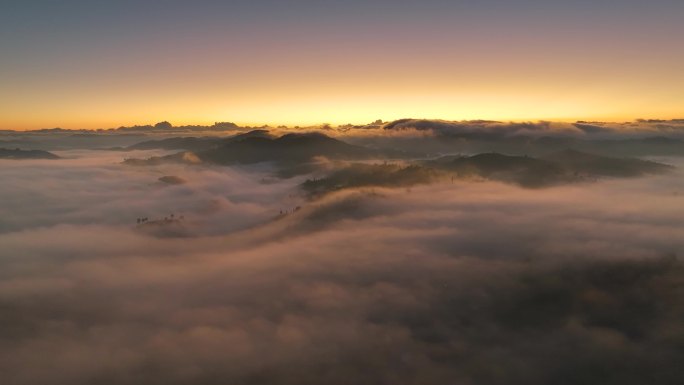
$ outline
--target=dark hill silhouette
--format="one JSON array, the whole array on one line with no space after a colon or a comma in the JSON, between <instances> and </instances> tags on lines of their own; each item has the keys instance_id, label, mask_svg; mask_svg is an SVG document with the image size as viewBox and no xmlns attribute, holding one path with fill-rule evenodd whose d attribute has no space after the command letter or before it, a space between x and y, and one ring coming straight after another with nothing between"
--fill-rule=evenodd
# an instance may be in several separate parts
<instances>
[{"instance_id":1,"label":"dark hill silhouette","mask_svg":"<svg viewBox=\"0 0 684 385\"><path fill-rule=\"evenodd\" d=\"M614 158L591 154L573 150L565 150L551 154L541 159L525 156L514 156L495 153L488 153L467 157L444 157L431 161L426 162L427 165L455 172L462 177L478 177L518 184L527 187L539 187L585 180L600 177L633 177L666 172L672 169L672 166L649 161L631 158Z\"/></svg>"},{"instance_id":2,"label":"dark hill silhouette","mask_svg":"<svg viewBox=\"0 0 684 385\"><path fill-rule=\"evenodd\" d=\"M319 133L305 133L301 134L287 134L278 138L274 138L263 136L251 136L226 142L214 148L196 154L203 161L220 164L229 164L240 163L245 164L262 162L295 163L306 162L317 156L323 156L333 159L356 159L373 157L374 152L361 146L355 146Z\"/></svg>"},{"instance_id":3,"label":"dark hill silhouette","mask_svg":"<svg viewBox=\"0 0 684 385\"><path fill-rule=\"evenodd\" d=\"M224 165L241 164L251 164L263 162L271 162L288 176L315 171L309 167L301 167L310 164L314 164L315 157L323 157L334 160L353 160L377 158L384 154L379 151L373 150L360 146L352 145L319 133L287 134L277 138L271 136L265 131L260 130L222 140L209 149L193 152L186 151L164 156L153 157L146 159L126 159L124 163L138 166L155 165L167 162L197 163L202 162Z\"/></svg>"},{"instance_id":4,"label":"dark hill silhouette","mask_svg":"<svg viewBox=\"0 0 684 385\"><path fill-rule=\"evenodd\" d=\"M665 172L673 168L671 166L649 161L627 158L612 158L571 150L564 150L550 155L543 159L524 156L514 156L497 153L485 153L472 156L448 156L410 166L355 164L335 171L323 178L309 179L300 187L312 196L322 195L329 192L348 188L372 186L399 187L430 183L451 176L459 178L481 178L511 183L530 188L536 188L595 179L599 177L632 177Z\"/></svg>"},{"instance_id":5,"label":"dark hill silhouette","mask_svg":"<svg viewBox=\"0 0 684 385\"><path fill-rule=\"evenodd\" d=\"M12 149L0 148L0 159L59 159L59 156L47 151L39 150L22 150L18 148Z\"/></svg>"},{"instance_id":6,"label":"dark hill silhouette","mask_svg":"<svg viewBox=\"0 0 684 385\"><path fill-rule=\"evenodd\" d=\"M444 172L434 169L418 165L402 166L391 164L352 164L352 165L335 171L329 175L323 178L319 178L309 179L300 186L312 196L321 195L329 192L348 188L373 186L384 187L403 187L431 183L445 176Z\"/></svg>"},{"instance_id":7,"label":"dark hill silhouette","mask_svg":"<svg viewBox=\"0 0 684 385\"><path fill-rule=\"evenodd\" d=\"M576 178L558 163L525 156L513 156L496 153L485 153L467 157L446 157L428 162L429 165L454 172L461 177L481 177L489 179L519 184L526 187L540 187L553 184L569 182Z\"/></svg>"},{"instance_id":8,"label":"dark hill silhouette","mask_svg":"<svg viewBox=\"0 0 684 385\"><path fill-rule=\"evenodd\" d=\"M614 158L588 153L570 149L565 150L553 153L544 157L545 160L553 161L561 164L568 169L574 172L600 176L623 177L631 177L665 172L673 168L671 166L645 160L633 158Z\"/></svg>"},{"instance_id":9,"label":"dark hill silhouette","mask_svg":"<svg viewBox=\"0 0 684 385\"><path fill-rule=\"evenodd\" d=\"M206 150L217 147L223 144L239 141L249 138L255 137L272 138L267 130L253 130L248 132L239 134L229 137L175 137L157 140L152 140L141 142L125 148L127 150L144 150L155 149L178 150L185 150L197 152Z\"/></svg>"},{"instance_id":10,"label":"dark hill silhouette","mask_svg":"<svg viewBox=\"0 0 684 385\"><path fill-rule=\"evenodd\" d=\"M275 136L271 134L268 130L260 129L252 130L248 132L235 135L231 137L223 139L221 142L226 143L244 140L244 139L256 137L265 138L275 138Z\"/></svg>"}]
</instances>

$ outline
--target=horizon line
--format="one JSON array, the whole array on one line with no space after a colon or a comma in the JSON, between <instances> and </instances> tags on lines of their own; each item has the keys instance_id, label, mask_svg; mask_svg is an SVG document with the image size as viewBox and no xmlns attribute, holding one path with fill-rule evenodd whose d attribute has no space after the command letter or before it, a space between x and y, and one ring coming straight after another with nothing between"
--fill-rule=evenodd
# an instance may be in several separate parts
<instances>
[{"instance_id":1,"label":"horizon line","mask_svg":"<svg viewBox=\"0 0 684 385\"><path fill-rule=\"evenodd\" d=\"M165 119L154 123L125 125L114 127L79 128L58 126L20 129L0 128L0 131L23 132L54 131L114 131L124 129L134 130L135 128L146 129L164 123L170 123L170 128L155 128L161 131L174 128L204 127L209 128L224 124L231 124L238 128L254 128L295 129L318 128L326 126L340 128L352 126L359 127L377 125L382 125L401 120L413 120L457 122L519 123L528 122L538 123L542 122L555 123L602 123L606 124L647 123L684 122L684 118L653 118L609 119L538 119L456 119L434 118L415 118L410 117L388 120L378 119L372 122L360 123L351 123L337 124L326 122L302 124L266 122L254 123L223 121L216 121L212 123L190 123L174 124Z\"/></svg>"}]
</instances>

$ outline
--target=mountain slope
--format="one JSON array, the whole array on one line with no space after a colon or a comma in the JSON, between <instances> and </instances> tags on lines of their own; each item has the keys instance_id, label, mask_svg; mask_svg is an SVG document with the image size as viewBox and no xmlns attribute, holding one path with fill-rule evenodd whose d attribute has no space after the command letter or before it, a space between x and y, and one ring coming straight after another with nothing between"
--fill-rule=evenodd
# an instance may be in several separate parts
<instances>
[{"instance_id":1,"label":"mountain slope","mask_svg":"<svg viewBox=\"0 0 684 385\"><path fill-rule=\"evenodd\" d=\"M547 155L543 159L550 161L557 162L573 172L582 173L599 176L624 177L629 177L666 172L673 167L666 165L650 161L633 158L615 158L598 155L568 149Z\"/></svg>"},{"instance_id":2,"label":"mountain slope","mask_svg":"<svg viewBox=\"0 0 684 385\"><path fill-rule=\"evenodd\" d=\"M314 133L288 134L275 139L261 136L253 136L234 141L230 141L211 149L196 154L201 160L219 164L229 164L240 163L245 164L263 162L272 162L292 164L308 161L318 156L323 156L333 159L355 159L371 157L374 152L363 147L349 144L322 134Z\"/></svg>"},{"instance_id":3,"label":"mountain slope","mask_svg":"<svg viewBox=\"0 0 684 385\"><path fill-rule=\"evenodd\" d=\"M224 144L243 140L249 138L257 137L266 138L273 138L267 130L255 130L240 134L229 137L217 137L213 136L207 137L175 137L157 140L152 140L141 142L125 148L127 150L139 150L160 149L173 150L202 151L223 145Z\"/></svg>"},{"instance_id":4,"label":"mountain slope","mask_svg":"<svg viewBox=\"0 0 684 385\"><path fill-rule=\"evenodd\" d=\"M0 159L59 159L59 156L47 151L39 150L22 150L18 148L12 149L0 148Z\"/></svg>"}]
</instances>

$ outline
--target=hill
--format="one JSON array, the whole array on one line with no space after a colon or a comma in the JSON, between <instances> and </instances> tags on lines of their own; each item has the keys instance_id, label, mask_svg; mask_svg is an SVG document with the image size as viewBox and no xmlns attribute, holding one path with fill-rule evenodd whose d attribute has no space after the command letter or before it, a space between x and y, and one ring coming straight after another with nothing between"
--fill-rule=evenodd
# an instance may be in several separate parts
<instances>
[{"instance_id":1,"label":"hill","mask_svg":"<svg viewBox=\"0 0 684 385\"><path fill-rule=\"evenodd\" d=\"M262 136L251 136L225 142L214 148L196 154L201 160L218 164L246 164L264 162L271 162L291 164L309 161L318 156L324 156L331 159L351 159L368 158L374 155L373 151L360 146L355 146L319 133L304 133L300 134L287 134L277 138Z\"/></svg>"},{"instance_id":2,"label":"hill","mask_svg":"<svg viewBox=\"0 0 684 385\"><path fill-rule=\"evenodd\" d=\"M125 150L141 150L158 149L173 150L202 151L217 147L227 143L235 142L254 137L270 138L272 137L267 130L255 130L235 135L227 138L211 136L205 137L175 137L157 140L151 140L142 142L126 147Z\"/></svg>"},{"instance_id":3,"label":"hill","mask_svg":"<svg viewBox=\"0 0 684 385\"><path fill-rule=\"evenodd\" d=\"M39 150L22 150L18 148L12 149L0 148L0 159L59 159L59 156L47 151Z\"/></svg>"},{"instance_id":4,"label":"hill","mask_svg":"<svg viewBox=\"0 0 684 385\"><path fill-rule=\"evenodd\" d=\"M435 181L445 174L444 173L434 169L417 165L405 166L390 164L352 164L350 166L337 170L323 178L319 178L309 179L301 185L302 189L312 196L324 194L330 192L347 188L378 186L379 187L403 187L430 183Z\"/></svg>"},{"instance_id":5,"label":"hill","mask_svg":"<svg viewBox=\"0 0 684 385\"><path fill-rule=\"evenodd\" d=\"M650 161L633 158L615 158L587 153L569 149L553 153L544 157L545 160L556 162L562 165L573 172L582 173L599 176L624 177L632 177L650 174L655 174L665 172L673 168L670 166Z\"/></svg>"},{"instance_id":6,"label":"hill","mask_svg":"<svg viewBox=\"0 0 684 385\"><path fill-rule=\"evenodd\" d=\"M585 180L600 177L633 177L651 174L663 173L671 170L672 166L649 161L632 158L615 158L587 153L574 150L563 150L546 156L542 158L536 158L525 156L514 156L495 153L480 154L468 157L444 157L426 162L427 165L451 171L462 177L480 177L488 179L518 184L525 187L539 187Z\"/></svg>"},{"instance_id":7,"label":"hill","mask_svg":"<svg viewBox=\"0 0 684 385\"><path fill-rule=\"evenodd\" d=\"M554 184L571 182L575 179L572 174L558 163L525 156L513 156L496 153L485 153L467 157L444 157L426 163L430 166L455 172L460 177L478 177L517 184L527 187L539 187Z\"/></svg>"}]
</instances>

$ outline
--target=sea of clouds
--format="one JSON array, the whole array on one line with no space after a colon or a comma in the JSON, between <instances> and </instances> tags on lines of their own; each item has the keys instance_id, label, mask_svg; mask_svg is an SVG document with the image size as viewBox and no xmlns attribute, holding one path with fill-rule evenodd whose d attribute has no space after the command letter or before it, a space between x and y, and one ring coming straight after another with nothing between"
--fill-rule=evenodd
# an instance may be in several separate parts
<instances>
[{"instance_id":1,"label":"sea of clouds","mask_svg":"<svg viewBox=\"0 0 684 385\"><path fill-rule=\"evenodd\" d=\"M309 202L297 188L302 179L276 179L267 166L227 167L176 165L137 167L121 165L121 152L70 150L58 152L60 160L0 160L0 371L3 384L680 384L684 376L684 323L684 271L680 258L684 250L684 180L682 170L666 175L529 190L493 182L458 182L399 189L370 188L340 192ZM171 214L184 217L178 232L137 226L136 218L160 219ZM167 175L179 176L186 184L167 185L157 179ZM144 151L124 156L156 154Z\"/></svg>"}]
</instances>

